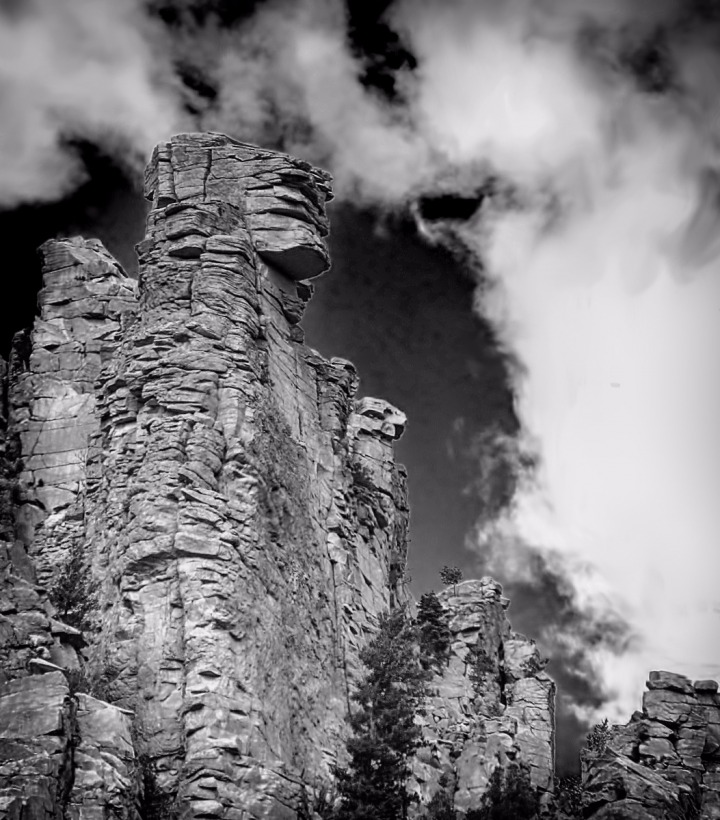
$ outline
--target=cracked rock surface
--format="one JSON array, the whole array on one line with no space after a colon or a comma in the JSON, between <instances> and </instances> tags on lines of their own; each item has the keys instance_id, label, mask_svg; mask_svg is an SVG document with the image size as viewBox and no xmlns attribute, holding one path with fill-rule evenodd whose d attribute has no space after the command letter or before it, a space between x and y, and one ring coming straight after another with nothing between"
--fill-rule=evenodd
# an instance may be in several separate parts
<instances>
[{"instance_id":1,"label":"cracked rock surface","mask_svg":"<svg viewBox=\"0 0 720 820\"><path fill-rule=\"evenodd\" d=\"M606 748L601 752L585 752L583 763L585 816L592 818L618 818L630 820L678 819L717 820L720 816L720 699L717 682L707 680L694 682L682 675L664 671L650 672L641 712L635 712L626 726L613 726Z\"/></svg>"},{"instance_id":2,"label":"cracked rock surface","mask_svg":"<svg viewBox=\"0 0 720 820\"><path fill-rule=\"evenodd\" d=\"M554 683L543 670L545 663L533 641L513 631L506 614L510 601L503 597L500 585L487 577L480 580L469 580L447 588L437 596L445 609L452 640L449 659L430 681L430 694L421 717L425 745L418 754L413 770L416 792L424 803L428 803L442 774L453 787L455 809L464 812L479 805L495 768L516 761L529 765L532 784L543 794L551 792L554 763Z\"/></svg>"},{"instance_id":3,"label":"cracked rock surface","mask_svg":"<svg viewBox=\"0 0 720 820\"><path fill-rule=\"evenodd\" d=\"M178 136L155 151L146 178L150 210L137 287L98 242L74 239L44 245L44 280L35 327L17 338L7 371L8 403L4 408L0 625L3 674L21 708L25 691L56 680L47 705L73 722L54 756L71 772L61 784L61 764L54 765L55 793L42 799L73 817L107 816L89 807L134 817L141 768L146 801L188 817L295 818L301 802L326 783L343 747L350 690L359 673L358 651L375 627L377 613L407 598L403 584L408 513L404 469L394 463L393 442L404 432L405 416L384 401L357 398L358 376L350 362L325 359L304 345L299 322L313 288L305 280L327 269L325 201L330 197L329 177L300 161L212 134ZM84 617L81 630L60 618L52 592L70 571L83 598L67 611ZM69 694L60 670L86 690ZM42 727L28 726L29 736L42 738Z\"/></svg>"},{"instance_id":4,"label":"cracked rock surface","mask_svg":"<svg viewBox=\"0 0 720 820\"><path fill-rule=\"evenodd\" d=\"M44 280L35 327L17 336L8 365L2 362L0 404L0 820L198 818L225 820L295 820L332 781L332 766L343 761L350 693L363 671L358 658L382 611L408 601L405 579L408 513L405 470L394 461L393 446L407 425L404 413L382 400L357 396L359 379L351 362L324 358L304 344L300 322L316 276L328 267L326 203L331 194L328 175L298 160L211 133L176 136L155 150L146 175L147 236L139 246L139 281L130 280L97 240L54 240L43 246ZM477 806L495 766L523 759L543 793L552 788L554 686L533 643L512 631L499 585L483 578L441 593L453 638L449 664L435 676L422 718L426 742L414 766L414 789L427 800L444 772L452 775L458 809ZM473 650L485 658L479 679L471 673Z\"/></svg>"}]
</instances>

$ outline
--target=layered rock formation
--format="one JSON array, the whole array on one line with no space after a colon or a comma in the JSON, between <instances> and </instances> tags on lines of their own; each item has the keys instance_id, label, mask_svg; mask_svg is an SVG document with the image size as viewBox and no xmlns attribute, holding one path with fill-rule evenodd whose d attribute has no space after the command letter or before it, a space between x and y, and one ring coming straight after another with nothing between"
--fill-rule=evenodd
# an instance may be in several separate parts
<instances>
[{"instance_id":1,"label":"layered rock formation","mask_svg":"<svg viewBox=\"0 0 720 820\"><path fill-rule=\"evenodd\" d=\"M97 431L95 384L102 367L110 361L119 339L123 315L136 308L136 285L97 240L75 240L46 243L40 250L44 261L43 288L38 298L40 314L28 336L22 334L15 341L8 397L10 430L19 456L18 495L15 512L16 534L25 547L41 583L49 583L74 550L79 549L84 535L86 464L89 438Z\"/></svg>"},{"instance_id":2,"label":"layered rock formation","mask_svg":"<svg viewBox=\"0 0 720 820\"><path fill-rule=\"evenodd\" d=\"M357 650L371 632L378 613L403 599L407 512L404 471L393 461L392 444L404 430L405 416L383 401L354 398L359 381L350 362L325 359L303 345L299 321L312 288L303 281L327 268L325 201L330 195L327 177L304 163L212 135L181 136L156 150L147 173L148 238L140 247L140 292L98 243L78 240L47 243L39 319L30 333L17 339L10 365L5 473L2 622L3 713L11 716L0 736L22 750L27 783L8 782L0 816L20 816L19 805L31 805L35 759L55 785L41 797L49 818L60 804L68 812L93 760L106 759L87 706L100 702L87 695L71 697L60 673L34 674L59 667L74 671L92 691L133 715L133 756L142 761L146 790L164 811L175 801L188 817L295 817L304 792L326 782L342 744L350 688L358 669ZM136 775L104 790L107 808L121 801L132 814L140 784ZM84 616L85 635L56 617L58 582L63 581L65 617ZM31 703L47 701L52 730L33 720ZM54 747L36 755L30 746L50 734ZM87 599L68 602L68 581ZM119 761L127 751L125 736L113 754ZM97 764L94 778L112 783Z\"/></svg>"},{"instance_id":3,"label":"layered rock formation","mask_svg":"<svg viewBox=\"0 0 720 820\"><path fill-rule=\"evenodd\" d=\"M332 780L332 765L342 760L350 694L360 672L358 652L373 632L380 612L405 602L407 506L404 469L393 462L393 443L405 429L404 414L380 399L357 398L358 378L350 362L324 358L304 345L299 322L312 290L306 280L327 268L325 202L331 197L328 176L300 161L213 134L176 136L153 154L146 180L151 207L136 286L97 241L61 240L43 246L44 280L35 327L17 338L4 380L0 471L0 819L180 817L243 820L296 818ZM494 765L525 759L539 788L550 789L553 751L552 685L532 643L511 632L499 587L487 578L443 594L454 639L450 664L436 677L424 717L427 745L416 765L416 789L427 798L444 770L453 775L457 808L477 805ZM472 671L478 650L487 658L479 680Z\"/></svg>"},{"instance_id":4,"label":"layered rock formation","mask_svg":"<svg viewBox=\"0 0 720 820\"><path fill-rule=\"evenodd\" d=\"M636 820L717 820L720 816L720 697L716 681L691 681L682 675L666 672L651 672L644 697L642 711L635 712L627 725L613 727L605 750L584 752L583 774L585 817Z\"/></svg>"},{"instance_id":5,"label":"layered rock formation","mask_svg":"<svg viewBox=\"0 0 720 820\"><path fill-rule=\"evenodd\" d=\"M42 820L52 818L78 820L111 817L121 820L137 820L136 797L139 791L139 772L131 736L131 724L128 712L83 693L71 697L65 675L58 670L19 678L0 685L0 816L9 820Z\"/></svg>"},{"instance_id":6,"label":"layered rock formation","mask_svg":"<svg viewBox=\"0 0 720 820\"><path fill-rule=\"evenodd\" d=\"M554 683L543 670L545 663L533 641L513 631L506 615L509 601L503 597L501 587L489 577L478 581L467 581L448 588L438 596L446 611L452 640L448 663L430 682L430 694L421 717L425 744L418 754L414 772L416 791L424 804L428 803L442 775L452 786L455 808L462 812L479 806L494 769L513 761L526 764L530 768L531 782L543 794L552 793L554 766Z\"/></svg>"},{"instance_id":7,"label":"layered rock formation","mask_svg":"<svg viewBox=\"0 0 720 820\"><path fill-rule=\"evenodd\" d=\"M371 630L377 613L405 594L400 584L405 561L407 514L404 474L392 461L392 442L403 432L404 416L382 401L353 402L358 380L349 362L326 361L303 345L298 323L311 290L302 280L327 266L324 245L327 177L300 162L215 136L178 137L153 155L146 192L152 203L147 240L140 247L140 297L138 317L97 386L101 428L88 462L96 481L88 499L88 541L93 544L92 574L99 588L98 640L91 655L113 701L134 708L139 741L155 767L159 790L191 808L192 816L295 818L304 782L327 779L342 734L356 651Z\"/></svg>"}]
</instances>

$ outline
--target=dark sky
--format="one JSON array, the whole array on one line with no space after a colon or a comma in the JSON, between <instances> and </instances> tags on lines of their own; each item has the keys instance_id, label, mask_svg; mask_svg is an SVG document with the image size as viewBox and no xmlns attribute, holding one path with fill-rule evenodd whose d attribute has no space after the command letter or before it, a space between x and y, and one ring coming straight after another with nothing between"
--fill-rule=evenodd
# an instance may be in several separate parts
<instances>
[{"instance_id":1,"label":"dark sky","mask_svg":"<svg viewBox=\"0 0 720 820\"><path fill-rule=\"evenodd\" d=\"M512 402L502 358L497 354L489 328L471 311L472 283L447 252L430 247L419 238L410 223L398 219L384 228L374 215L344 205L331 205L333 270L316 281L315 295L305 316L306 340L327 356L338 355L352 360L360 371L360 393L385 398L408 414L408 428L397 448L398 457L408 467L411 510L410 571L416 593L438 586L438 570L445 564L457 564L469 574L477 571L472 554L464 549L465 538L482 511L482 503L470 485L477 466L469 455L471 438L485 427L500 423L508 429L513 426Z\"/></svg>"},{"instance_id":2,"label":"dark sky","mask_svg":"<svg viewBox=\"0 0 720 820\"><path fill-rule=\"evenodd\" d=\"M0 299L0 355L7 357L12 335L19 330L30 326L36 311L37 293L41 284L40 259L36 249L48 238L77 235L100 238L130 273L136 266L134 245L143 235L146 205L140 191L141 180L132 180L110 159L89 143L77 144L77 151L82 156L87 179L79 188L66 198L46 204L29 204L10 210L0 210L0 241L3 247L2 265L6 281L11 281L12 297Z\"/></svg>"}]
</instances>

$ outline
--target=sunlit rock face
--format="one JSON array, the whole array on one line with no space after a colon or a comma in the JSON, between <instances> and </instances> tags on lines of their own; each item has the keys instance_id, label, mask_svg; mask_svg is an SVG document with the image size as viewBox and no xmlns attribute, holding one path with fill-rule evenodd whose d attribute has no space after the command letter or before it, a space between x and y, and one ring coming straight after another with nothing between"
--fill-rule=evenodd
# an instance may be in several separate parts
<instances>
[{"instance_id":1,"label":"sunlit rock face","mask_svg":"<svg viewBox=\"0 0 720 820\"><path fill-rule=\"evenodd\" d=\"M425 744L418 754L413 770L415 790L424 804L429 802L443 774L453 793L456 810L463 812L480 806L494 768L514 762L526 764L530 770L531 782L543 795L552 792L554 760L554 683L543 670L545 663L533 641L513 631L506 614L509 604L498 584L489 577L450 586L438 596L445 610L452 638L451 651L447 664L430 681L430 694L421 717Z\"/></svg>"},{"instance_id":2,"label":"sunlit rock face","mask_svg":"<svg viewBox=\"0 0 720 820\"><path fill-rule=\"evenodd\" d=\"M46 591L73 553L84 553L88 445L91 436L100 429L96 408L95 382L103 366L109 363L119 339L124 315L136 309L136 287L98 241L75 239L47 243L40 249L44 264L44 286L38 297L38 316L32 329L16 336L8 366L3 368L3 388L0 394L0 579L0 681L32 671L32 664L40 661L54 663L73 670L79 667L77 651L84 643L77 629L52 618Z\"/></svg>"},{"instance_id":3,"label":"sunlit rock face","mask_svg":"<svg viewBox=\"0 0 720 820\"><path fill-rule=\"evenodd\" d=\"M9 426L19 460L18 495L15 511L16 533L27 549L41 583L47 582L82 540L86 483L86 464L89 439L99 428L96 412L95 382L103 366L108 364L119 341L124 314L136 309L136 284L97 240L74 239L61 242L46 242L40 250L43 260L43 288L38 297L39 315L30 333L16 337L11 360L12 374L8 394Z\"/></svg>"},{"instance_id":4,"label":"sunlit rock face","mask_svg":"<svg viewBox=\"0 0 720 820\"><path fill-rule=\"evenodd\" d=\"M220 134L202 134L181 135L156 148L146 175L146 192L155 204L163 231L172 246L167 249L169 255L182 258L197 258L202 250L203 240L240 221L257 254L292 280L313 278L329 268L329 255L324 238L329 230L324 204L332 197L329 175L299 160L237 141Z\"/></svg>"},{"instance_id":5,"label":"sunlit rock face","mask_svg":"<svg viewBox=\"0 0 720 820\"><path fill-rule=\"evenodd\" d=\"M650 673L641 711L635 712L626 726L613 726L605 751L584 752L583 767L585 817L635 820L676 819L717 820L720 816L720 698L716 681L691 681L682 675L659 671Z\"/></svg>"},{"instance_id":6,"label":"sunlit rock face","mask_svg":"<svg viewBox=\"0 0 720 820\"><path fill-rule=\"evenodd\" d=\"M305 280L327 268L325 203L330 196L328 176L297 160L213 135L183 135L156 149L147 173L148 233L139 247L140 272L138 289L98 243L67 239L44 246L45 278L35 328L18 339L8 370L7 424L3 426L0 648L7 709L16 714L47 695L48 714L59 714L48 746L44 726L10 721L1 738L23 748L37 734L49 779L42 805L74 817L133 816L143 780L157 813L180 807L186 817L290 818L332 779L331 767L343 753L349 695L359 672L358 650L373 632L378 613L405 600L407 508L404 470L393 462L393 443L404 431L405 415L381 400L355 399L359 380L350 362L325 359L304 345L299 322L312 290ZM91 604L84 634L62 622L47 598L70 561ZM31 767L24 781L0 782L0 811L29 803L35 788ZM104 741L93 728L108 707L132 721L132 745L118 725ZM69 693L59 669L81 675L94 696ZM116 758L119 775L104 774L94 759ZM77 790L94 781L94 798L84 807ZM131 778L122 768L138 760Z\"/></svg>"},{"instance_id":7,"label":"sunlit rock face","mask_svg":"<svg viewBox=\"0 0 720 820\"><path fill-rule=\"evenodd\" d=\"M408 514L404 469L394 462L393 446L406 425L404 413L379 399L357 397L358 377L349 361L324 358L304 345L300 319L313 290L306 280L327 268L325 202L330 198L329 177L300 161L212 134L178 136L156 149L147 172L148 228L139 250L140 281L131 281L98 241L75 239L43 245L44 278L34 327L17 337L0 396L0 820L166 817L266 820L297 819L321 792L332 789L334 763L344 763L351 693L360 676L359 650L375 632L379 613L409 601L404 587ZM461 583L441 594L453 639L449 664L435 676L421 716L425 743L415 762L413 788L427 802L444 773L450 776L458 810L478 806L494 767L517 759L528 764L534 785L546 793L552 785L554 687L532 642L512 632L499 585L487 579ZM484 660L479 678L473 671L472 652L480 648Z\"/></svg>"}]
</instances>

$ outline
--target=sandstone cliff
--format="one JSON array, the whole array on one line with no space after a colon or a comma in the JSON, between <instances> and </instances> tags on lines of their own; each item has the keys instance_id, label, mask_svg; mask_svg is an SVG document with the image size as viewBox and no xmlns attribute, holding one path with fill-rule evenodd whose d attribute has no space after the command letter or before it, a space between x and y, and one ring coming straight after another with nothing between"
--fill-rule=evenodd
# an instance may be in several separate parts
<instances>
[{"instance_id":1,"label":"sandstone cliff","mask_svg":"<svg viewBox=\"0 0 720 820\"><path fill-rule=\"evenodd\" d=\"M379 612L406 601L407 505L404 470L393 459L393 442L404 432L405 416L385 401L357 397L358 377L349 361L324 358L304 345L299 321L313 288L305 281L327 269L325 202L331 197L328 176L300 161L212 134L182 135L156 149L147 172L148 232L139 249L140 281L130 280L99 243L77 239L48 242L43 248L44 280L35 327L17 337L3 380L0 438L0 818L228 818L296 818L306 802L331 782L331 767L343 754L349 696L359 673L358 650L373 632ZM499 586L487 579L462 584L442 596L454 638L450 663L435 679L424 717L427 744L416 764L416 789L427 798L443 770L452 774L458 809L478 804L493 766L518 758L531 763L534 783L545 791L551 787L553 748L553 686L532 643L511 632ZM471 672L470 646L486 657L480 684Z\"/></svg>"}]
</instances>

